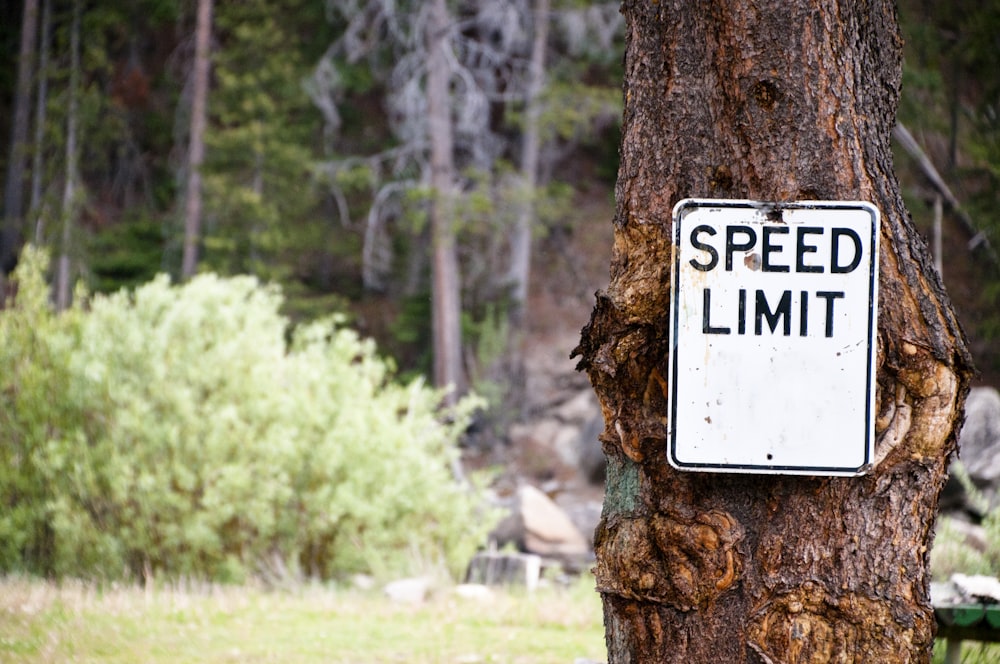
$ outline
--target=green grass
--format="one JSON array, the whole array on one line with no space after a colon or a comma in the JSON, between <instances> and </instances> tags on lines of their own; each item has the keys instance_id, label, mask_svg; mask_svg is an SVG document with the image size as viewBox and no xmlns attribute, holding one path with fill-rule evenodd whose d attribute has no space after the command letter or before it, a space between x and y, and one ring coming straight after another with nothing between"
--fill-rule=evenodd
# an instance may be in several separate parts
<instances>
[{"instance_id":1,"label":"green grass","mask_svg":"<svg viewBox=\"0 0 1000 664\"><path fill-rule=\"evenodd\" d=\"M961 664L997 664L1000 660L1000 644L965 641L962 645L960 659ZM945 660L946 640L938 640L935 644L934 656L932 662L934 664L943 664Z\"/></svg>"},{"instance_id":2,"label":"green grass","mask_svg":"<svg viewBox=\"0 0 1000 664\"><path fill-rule=\"evenodd\" d=\"M0 580L0 662L7 664L111 663L118 664L248 663L453 664L571 664L578 658L606 660L600 602L590 578L570 588L547 587L533 593L496 591L488 599L463 599L446 587L437 591L426 603L415 605L392 603L378 593L310 586L293 591L271 591L250 587L162 588L148 591L133 587L103 588L73 581L58 585L42 581L10 578ZM1000 645L965 642L961 661L967 664L994 664L1000 661ZM943 662L944 641L936 648L934 663Z\"/></svg>"},{"instance_id":3,"label":"green grass","mask_svg":"<svg viewBox=\"0 0 1000 664\"><path fill-rule=\"evenodd\" d=\"M90 584L66 583L59 586L35 580L0 579L0 662L11 663L236 663L441 663L472 664L498 662L525 664L572 663L576 658L605 659L600 602L591 582L571 588L544 588L533 593L497 592L489 599L462 599L449 590L441 590L428 601L418 606L392 603L375 593L315 587L273 592L250 588L157 589L149 592L135 588L100 589Z\"/></svg>"}]
</instances>

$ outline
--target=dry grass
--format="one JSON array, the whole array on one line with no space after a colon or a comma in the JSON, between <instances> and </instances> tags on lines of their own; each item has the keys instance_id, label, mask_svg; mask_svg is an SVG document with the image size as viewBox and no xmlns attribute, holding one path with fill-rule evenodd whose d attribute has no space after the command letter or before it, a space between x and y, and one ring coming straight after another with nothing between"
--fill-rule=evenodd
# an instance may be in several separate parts
<instances>
[{"instance_id":1,"label":"dry grass","mask_svg":"<svg viewBox=\"0 0 1000 664\"><path fill-rule=\"evenodd\" d=\"M532 594L497 592L488 599L462 599L449 589L441 590L420 606L391 603L378 594L308 586L293 592L270 592L256 588L178 587L148 591L135 588L102 588L80 583L53 584L32 580L8 579L0 581L0 663L106 662L111 663L247 662L440 663L517 662L522 664L572 662L578 658L605 659L599 600L591 585L571 588L544 588Z\"/></svg>"},{"instance_id":2,"label":"dry grass","mask_svg":"<svg viewBox=\"0 0 1000 664\"><path fill-rule=\"evenodd\" d=\"M570 588L543 588L531 595L520 592L496 592L488 599L462 599L449 588L441 589L419 606L389 602L378 593L310 586L291 591L268 591L253 587L176 586L148 591L133 587L102 588L81 582L52 583L16 578L0 579L0 661L4 664L118 663L123 664L243 663L458 664L571 664L578 659L605 660L600 602L589 581ZM962 662L983 664L1000 661L1000 649L992 645L966 643ZM940 643L933 662L942 663L944 647Z\"/></svg>"}]
</instances>

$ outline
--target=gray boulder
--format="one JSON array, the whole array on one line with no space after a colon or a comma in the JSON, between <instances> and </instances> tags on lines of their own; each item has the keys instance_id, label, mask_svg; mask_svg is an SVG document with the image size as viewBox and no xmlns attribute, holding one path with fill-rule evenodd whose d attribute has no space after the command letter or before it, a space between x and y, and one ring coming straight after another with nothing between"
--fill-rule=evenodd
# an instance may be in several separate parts
<instances>
[{"instance_id":1,"label":"gray boulder","mask_svg":"<svg viewBox=\"0 0 1000 664\"><path fill-rule=\"evenodd\" d=\"M966 402L966 419L960 435L960 460L972 480L979 486L987 486L995 490L1000 478L1000 392L991 386L971 389Z\"/></svg>"},{"instance_id":2,"label":"gray boulder","mask_svg":"<svg viewBox=\"0 0 1000 664\"><path fill-rule=\"evenodd\" d=\"M590 543L566 512L542 491L532 485L524 485L518 489L510 514L494 529L493 538L499 548L511 542L521 551L567 562L584 560L592 555Z\"/></svg>"},{"instance_id":3,"label":"gray boulder","mask_svg":"<svg viewBox=\"0 0 1000 664\"><path fill-rule=\"evenodd\" d=\"M1000 393L994 387L980 387L971 389L966 402L966 419L959 436L959 457L953 464L948 482L941 496L940 511L978 520L1000 503ZM970 481L975 489L972 496L966 489ZM964 473L969 480L964 482L960 479Z\"/></svg>"}]
</instances>

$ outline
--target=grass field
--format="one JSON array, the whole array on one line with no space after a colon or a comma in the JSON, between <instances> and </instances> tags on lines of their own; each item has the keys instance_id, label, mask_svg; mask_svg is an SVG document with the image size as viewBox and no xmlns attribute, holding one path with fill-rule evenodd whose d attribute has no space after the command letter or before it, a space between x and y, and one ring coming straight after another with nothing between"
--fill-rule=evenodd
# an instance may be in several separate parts
<instances>
[{"instance_id":1,"label":"grass field","mask_svg":"<svg viewBox=\"0 0 1000 664\"><path fill-rule=\"evenodd\" d=\"M35 580L0 578L0 664L59 664L68 662L94 664L272 663L415 664L565 664L606 660L600 602L590 578L569 588L545 587L533 593L496 591L488 598L467 599L444 587L420 605L392 603L377 592L306 586L293 591L270 591L249 587L164 588L149 591L133 587L104 589L73 581L59 585ZM966 643L960 660L967 664L995 664L1000 661L1000 646ZM944 642L935 651L934 663L943 662Z\"/></svg>"},{"instance_id":2,"label":"grass field","mask_svg":"<svg viewBox=\"0 0 1000 664\"><path fill-rule=\"evenodd\" d=\"M498 662L528 664L571 664L578 659L605 660L600 602L592 583L566 588L542 588L532 594L499 591L484 599L464 599L449 590L441 590L421 605L394 604L377 593L309 586L295 591L267 591L250 588L161 589L150 591L134 588L101 589L80 583L53 584L19 579L0 580L0 663L17 663L237 663L442 663L469 664Z\"/></svg>"}]
</instances>

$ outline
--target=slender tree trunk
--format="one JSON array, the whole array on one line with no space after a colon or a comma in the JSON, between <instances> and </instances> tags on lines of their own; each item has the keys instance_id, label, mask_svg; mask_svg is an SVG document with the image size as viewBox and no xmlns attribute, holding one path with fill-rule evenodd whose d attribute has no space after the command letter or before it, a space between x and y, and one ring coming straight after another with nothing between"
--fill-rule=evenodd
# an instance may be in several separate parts
<instances>
[{"instance_id":1,"label":"slender tree trunk","mask_svg":"<svg viewBox=\"0 0 1000 664\"><path fill-rule=\"evenodd\" d=\"M66 149L66 168L62 209L63 223L59 257L57 267L55 301L57 310L61 311L67 308L70 302L71 280L70 248L72 237L72 228L76 221L77 203L76 185L78 166L78 105L80 70L80 29L82 0L74 0L70 37L71 63L68 95Z\"/></svg>"},{"instance_id":2,"label":"slender tree trunk","mask_svg":"<svg viewBox=\"0 0 1000 664\"><path fill-rule=\"evenodd\" d=\"M25 163L25 149L28 143L30 102L33 75L38 8L37 0L24 0L23 9L17 79L10 147L4 194L4 222L0 239L0 263L6 271L15 261L21 240L23 208L23 194Z\"/></svg>"},{"instance_id":3,"label":"slender tree trunk","mask_svg":"<svg viewBox=\"0 0 1000 664\"><path fill-rule=\"evenodd\" d=\"M196 273L201 227L201 168L204 157L204 136L207 112L207 102L210 62L210 47L212 16L212 0L198 0L196 32L196 48L193 72L193 82L188 159L188 170L185 207L185 225L181 274L183 279L188 279Z\"/></svg>"},{"instance_id":4,"label":"slender tree trunk","mask_svg":"<svg viewBox=\"0 0 1000 664\"><path fill-rule=\"evenodd\" d=\"M460 284L455 238L453 211L454 182L453 139L449 84L450 78L446 47L447 34L451 27L445 0L432 0L427 27L428 36L427 90L431 180L433 194L430 217L432 240L432 311L435 384L440 387L453 386L452 398L465 389L462 359Z\"/></svg>"},{"instance_id":5,"label":"slender tree trunk","mask_svg":"<svg viewBox=\"0 0 1000 664\"><path fill-rule=\"evenodd\" d=\"M534 0L534 32L526 93L519 177L522 199L517 202L517 217L510 236L511 263L508 278L512 286L508 334L503 361L504 378L507 386L503 407L512 414L519 414L523 408L525 392L525 349L533 238L536 227L536 204L541 144L540 127L541 105L540 96L545 84L545 57L548 44L548 34L550 15L550 0Z\"/></svg>"},{"instance_id":6,"label":"slender tree trunk","mask_svg":"<svg viewBox=\"0 0 1000 664\"><path fill-rule=\"evenodd\" d=\"M51 25L51 0L43 0L43 6L40 30L41 40L39 51L38 83L36 103L34 143L34 151L32 163L32 179L30 209L35 220L34 243L40 245L44 237L44 218L42 212L42 193L44 162L43 156L44 148L44 131L47 114L48 71Z\"/></svg>"},{"instance_id":7,"label":"slender tree trunk","mask_svg":"<svg viewBox=\"0 0 1000 664\"><path fill-rule=\"evenodd\" d=\"M535 0L534 37L529 72L528 86L525 97L525 114L520 171L520 175L526 199L521 203L515 228L511 237L511 281L514 286L512 295L513 303L512 319L519 328L526 309L530 277L531 248L535 222L535 206L533 200L537 184L540 143L539 121L541 109L539 99L545 80L545 53L547 46L550 1L546 0Z\"/></svg>"},{"instance_id":8,"label":"slender tree trunk","mask_svg":"<svg viewBox=\"0 0 1000 664\"><path fill-rule=\"evenodd\" d=\"M626 1L625 109L610 285L599 296L577 351L601 402L607 428L601 438L609 460L606 499L595 542L597 587L603 598L609 662L759 663L826 662L930 662L935 623L928 595L928 559L938 498L953 451L972 369L964 338L923 242L908 221L893 169L890 141L900 86L900 40L892 1L802 0L719 0L707 4L690 0ZM835 478L676 472L666 461L668 324L672 207L685 197L746 198L757 200L868 200L881 211L877 372L876 467L861 478ZM772 395L746 394L781 417L780 385Z\"/></svg>"},{"instance_id":9,"label":"slender tree trunk","mask_svg":"<svg viewBox=\"0 0 1000 664\"><path fill-rule=\"evenodd\" d=\"M23 9L16 90L14 104L14 120L11 129L10 155L5 183L4 205L6 219L19 219L22 213L25 150L28 140L30 101L34 71L35 42L37 30L38 8L37 0L24 0Z\"/></svg>"},{"instance_id":10,"label":"slender tree trunk","mask_svg":"<svg viewBox=\"0 0 1000 664\"><path fill-rule=\"evenodd\" d=\"M251 189L261 201L264 196L264 156L263 149L259 146L263 144L263 138L260 131L260 126L257 124L258 144L254 154L254 166ZM265 230L264 223L258 218L250 230L247 255L251 266L255 269L261 257L259 249L261 236Z\"/></svg>"}]
</instances>

